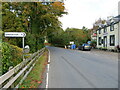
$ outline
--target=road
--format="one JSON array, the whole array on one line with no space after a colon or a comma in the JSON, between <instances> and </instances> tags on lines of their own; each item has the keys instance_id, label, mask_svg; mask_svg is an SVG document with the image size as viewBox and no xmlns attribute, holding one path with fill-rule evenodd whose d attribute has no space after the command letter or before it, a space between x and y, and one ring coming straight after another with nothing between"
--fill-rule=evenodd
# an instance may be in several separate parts
<instances>
[{"instance_id":1,"label":"road","mask_svg":"<svg viewBox=\"0 0 120 90\"><path fill-rule=\"evenodd\" d=\"M52 47L48 47L48 48L50 51L50 67L48 77L48 88L117 88L118 86L118 54L116 53L101 51L94 50L90 51L71 50L60 48Z\"/></svg>"}]
</instances>

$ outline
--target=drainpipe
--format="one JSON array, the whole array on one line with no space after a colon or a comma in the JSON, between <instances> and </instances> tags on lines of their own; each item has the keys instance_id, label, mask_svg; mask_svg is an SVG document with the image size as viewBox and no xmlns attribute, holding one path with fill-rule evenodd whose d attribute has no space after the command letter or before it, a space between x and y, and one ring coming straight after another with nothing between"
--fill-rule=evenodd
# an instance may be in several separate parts
<instances>
[{"instance_id":1,"label":"drainpipe","mask_svg":"<svg viewBox=\"0 0 120 90\"><path fill-rule=\"evenodd\" d=\"M120 20L119 18L118 29L118 43L120 49ZM120 0L118 3L118 15L120 15Z\"/></svg>"},{"instance_id":2,"label":"drainpipe","mask_svg":"<svg viewBox=\"0 0 120 90\"><path fill-rule=\"evenodd\" d=\"M120 49L120 20L118 23L118 43Z\"/></svg>"},{"instance_id":3,"label":"drainpipe","mask_svg":"<svg viewBox=\"0 0 120 90\"><path fill-rule=\"evenodd\" d=\"M120 53L118 53L118 82L120 79ZM120 47L120 22L119 20L118 27L118 37L119 49ZM118 3L118 15L120 15L120 0ZM118 88L120 88L120 83L118 83Z\"/></svg>"}]
</instances>

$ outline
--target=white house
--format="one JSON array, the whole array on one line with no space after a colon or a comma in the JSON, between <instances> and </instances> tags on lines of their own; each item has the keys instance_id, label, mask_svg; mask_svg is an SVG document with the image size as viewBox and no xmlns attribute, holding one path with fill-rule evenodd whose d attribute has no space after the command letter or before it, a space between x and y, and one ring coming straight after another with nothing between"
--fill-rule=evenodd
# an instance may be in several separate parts
<instances>
[{"instance_id":1,"label":"white house","mask_svg":"<svg viewBox=\"0 0 120 90\"><path fill-rule=\"evenodd\" d=\"M98 30L97 31L97 48L99 48L111 50L116 50L118 46L119 44L120 46L120 15L119 15L115 17L108 21L107 21L105 25L100 25Z\"/></svg>"}]
</instances>

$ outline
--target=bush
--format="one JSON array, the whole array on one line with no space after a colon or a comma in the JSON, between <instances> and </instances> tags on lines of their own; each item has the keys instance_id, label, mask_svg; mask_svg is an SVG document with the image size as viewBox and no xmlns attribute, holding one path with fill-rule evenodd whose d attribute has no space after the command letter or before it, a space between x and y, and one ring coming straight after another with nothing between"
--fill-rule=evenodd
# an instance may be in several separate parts
<instances>
[{"instance_id":1,"label":"bush","mask_svg":"<svg viewBox=\"0 0 120 90\"><path fill-rule=\"evenodd\" d=\"M16 46L8 44L8 43L3 42L1 43L2 47L2 61L1 59L2 67L2 74L6 73L8 71L10 66L14 66L13 67L20 63L22 60L22 49Z\"/></svg>"},{"instance_id":2,"label":"bush","mask_svg":"<svg viewBox=\"0 0 120 90\"><path fill-rule=\"evenodd\" d=\"M91 46L94 48L96 48L97 42L95 41L91 41Z\"/></svg>"},{"instance_id":3,"label":"bush","mask_svg":"<svg viewBox=\"0 0 120 90\"><path fill-rule=\"evenodd\" d=\"M29 45L30 47L30 53L33 53L39 50L44 47L44 38L42 36L40 37L35 38L35 35L30 33L27 33L26 37L25 38L25 42L26 40L25 45Z\"/></svg>"},{"instance_id":4,"label":"bush","mask_svg":"<svg viewBox=\"0 0 120 90\"><path fill-rule=\"evenodd\" d=\"M22 51L23 53L22 48L16 47L18 46L10 45L12 49L12 53L11 51L12 56L12 60L11 61L13 62L13 66L15 66L21 62L22 62L22 55L23 55Z\"/></svg>"}]
</instances>

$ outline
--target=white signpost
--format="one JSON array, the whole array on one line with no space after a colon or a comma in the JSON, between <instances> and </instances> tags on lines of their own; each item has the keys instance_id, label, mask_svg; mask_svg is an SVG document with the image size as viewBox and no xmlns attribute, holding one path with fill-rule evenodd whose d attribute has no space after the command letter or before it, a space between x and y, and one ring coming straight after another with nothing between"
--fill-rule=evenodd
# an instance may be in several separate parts
<instances>
[{"instance_id":1,"label":"white signpost","mask_svg":"<svg viewBox=\"0 0 120 90\"><path fill-rule=\"evenodd\" d=\"M26 35L26 33L24 32L5 32L5 37L25 37Z\"/></svg>"},{"instance_id":2,"label":"white signpost","mask_svg":"<svg viewBox=\"0 0 120 90\"><path fill-rule=\"evenodd\" d=\"M70 44L74 44L74 41L71 41Z\"/></svg>"},{"instance_id":3,"label":"white signpost","mask_svg":"<svg viewBox=\"0 0 120 90\"><path fill-rule=\"evenodd\" d=\"M27 44L24 48L24 53L29 53L30 49L30 48Z\"/></svg>"},{"instance_id":4,"label":"white signpost","mask_svg":"<svg viewBox=\"0 0 120 90\"><path fill-rule=\"evenodd\" d=\"M5 37L22 37L23 38L22 42L23 40L23 49L24 47L24 38L26 35L26 33L24 32L5 32Z\"/></svg>"},{"instance_id":5,"label":"white signpost","mask_svg":"<svg viewBox=\"0 0 120 90\"><path fill-rule=\"evenodd\" d=\"M26 33L24 32L5 32L5 37L22 37L22 41L23 51L24 49L24 38L26 35ZM24 60L24 57L23 58Z\"/></svg>"}]
</instances>

